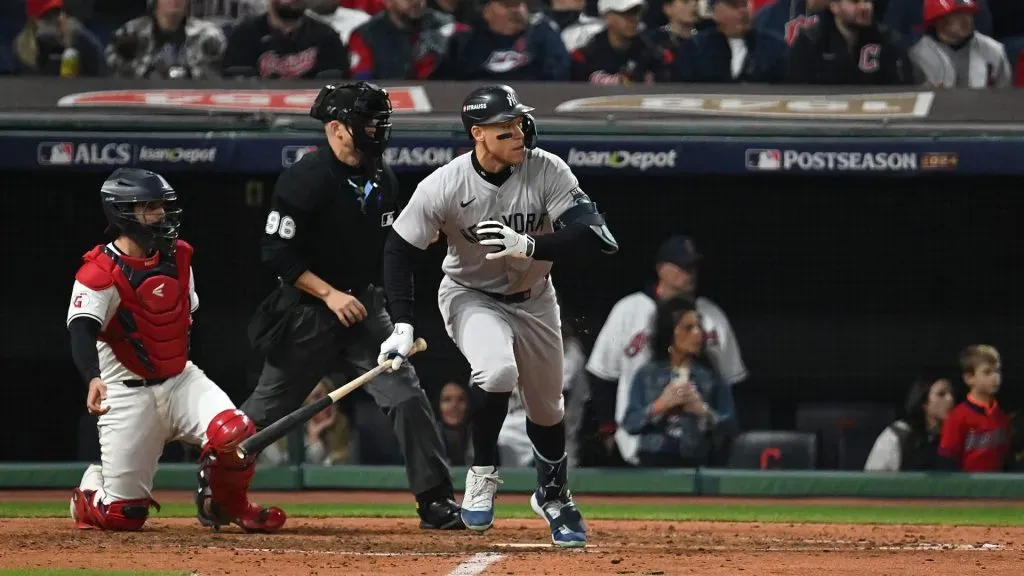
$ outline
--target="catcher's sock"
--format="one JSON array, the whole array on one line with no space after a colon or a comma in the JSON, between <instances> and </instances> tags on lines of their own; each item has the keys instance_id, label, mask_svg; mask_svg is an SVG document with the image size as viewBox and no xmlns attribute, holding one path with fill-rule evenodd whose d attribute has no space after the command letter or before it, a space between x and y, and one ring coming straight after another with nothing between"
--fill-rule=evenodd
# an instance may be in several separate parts
<instances>
[{"instance_id":1,"label":"catcher's sock","mask_svg":"<svg viewBox=\"0 0 1024 576\"><path fill-rule=\"evenodd\" d=\"M566 428L563 420L552 426L542 426L527 418L526 428L527 434L536 452L546 460L552 462L556 462L562 459L566 450Z\"/></svg>"},{"instance_id":2,"label":"catcher's sock","mask_svg":"<svg viewBox=\"0 0 1024 576\"><path fill-rule=\"evenodd\" d=\"M485 391L479 386L472 386L470 392L471 402L473 406L473 413L471 426L472 430L474 454L473 467L497 466L497 445L498 437L507 413L511 392L503 393L489 392Z\"/></svg>"}]
</instances>

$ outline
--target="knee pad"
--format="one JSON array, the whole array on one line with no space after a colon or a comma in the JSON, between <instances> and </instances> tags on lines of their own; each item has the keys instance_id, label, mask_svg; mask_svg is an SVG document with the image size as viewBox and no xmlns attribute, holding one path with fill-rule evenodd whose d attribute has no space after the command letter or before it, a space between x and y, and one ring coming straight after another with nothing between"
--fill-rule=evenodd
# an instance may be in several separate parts
<instances>
[{"instance_id":1,"label":"knee pad","mask_svg":"<svg viewBox=\"0 0 1024 576\"><path fill-rule=\"evenodd\" d=\"M151 506L156 507L159 512L160 506L155 500L144 498L140 499L118 500L108 504L102 504L102 491L84 490L76 488L73 493L72 502L73 517L78 527L86 529L98 529L116 531L137 531L141 529L148 517L148 511Z\"/></svg>"},{"instance_id":2,"label":"knee pad","mask_svg":"<svg viewBox=\"0 0 1024 576\"><path fill-rule=\"evenodd\" d=\"M254 461L239 458L236 451L238 444L255 433L255 425L241 410L233 409L223 411L214 417L207 429L207 441L198 464L196 504L202 514L205 502L209 499L211 512L219 520L230 521L245 513L248 507L248 490L255 472Z\"/></svg>"},{"instance_id":3,"label":"knee pad","mask_svg":"<svg viewBox=\"0 0 1024 576\"><path fill-rule=\"evenodd\" d=\"M488 392L503 393L511 393L515 388L517 384L519 375L517 365L513 361L512 363L500 365L490 370L484 370L474 374L473 381L479 385L482 389Z\"/></svg>"},{"instance_id":4,"label":"knee pad","mask_svg":"<svg viewBox=\"0 0 1024 576\"><path fill-rule=\"evenodd\" d=\"M214 452L224 464L245 465L237 455L236 449L239 443L255 434L256 430L254 423L245 413L237 409L231 409L220 412L212 419L207 428L206 435L207 440L204 452Z\"/></svg>"}]
</instances>

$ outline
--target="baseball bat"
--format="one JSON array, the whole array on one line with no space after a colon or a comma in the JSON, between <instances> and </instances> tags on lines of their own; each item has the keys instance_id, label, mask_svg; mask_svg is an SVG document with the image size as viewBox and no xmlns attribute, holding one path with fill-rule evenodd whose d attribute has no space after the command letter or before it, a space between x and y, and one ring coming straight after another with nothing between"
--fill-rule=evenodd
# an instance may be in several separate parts
<instances>
[{"instance_id":1,"label":"baseball bat","mask_svg":"<svg viewBox=\"0 0 1024 576\"><path fill-rule=\"evenodd\" d=\"M314 415L346 396L383 372L389 371L390 362L378 366L331 392L326 396L311 404L299 408L243 441L237 447L237 455L243 460L249 456L257 454L264 449L286 435L295 428L311 419ZM407 358L417 353L425 351L428 347L424 339L418 338L408 353Z\"/></svg>"}]
</instances>

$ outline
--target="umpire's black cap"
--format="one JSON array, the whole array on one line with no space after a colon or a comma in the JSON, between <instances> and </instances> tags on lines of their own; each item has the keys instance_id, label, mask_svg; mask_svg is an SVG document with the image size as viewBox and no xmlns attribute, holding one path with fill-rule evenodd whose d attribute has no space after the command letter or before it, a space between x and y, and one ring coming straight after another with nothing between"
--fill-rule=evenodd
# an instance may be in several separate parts
<instances>
[{"instance_id":1,"label":"umpire's black cap","mask_svg":"<svg viewBox=\"0 0 1024 576\"><path fill-rule=\"evenodd\" d=\"M698 265L703 256L697 252L694 242L691 237L680 235L673 235L661 245L656 255L656 264L665 263L671 263L683 269L689 269Z\"/></svg>"},{"instance_id":2,"label":"umpire's black cap","mask_svg":"<svg viewBox=\"0 0 1024 576\"><path fill-rule=\"evenodd\" d=\"M521 103L515 90L507 85L488 85L473 91L465 100L462 107L462 122L467 133L471 133L471 128L475 125L484 125L504 122L533 111L534 108Z\"/></svg>"}]
</instances>

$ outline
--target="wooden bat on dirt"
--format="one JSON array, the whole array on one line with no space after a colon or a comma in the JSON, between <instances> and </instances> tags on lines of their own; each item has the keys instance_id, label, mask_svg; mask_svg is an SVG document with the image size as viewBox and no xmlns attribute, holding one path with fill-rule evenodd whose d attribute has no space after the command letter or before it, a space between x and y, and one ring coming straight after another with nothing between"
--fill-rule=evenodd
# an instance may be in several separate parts
<instances>
[{"instance_id":1,"label":"wooden bat on dirt","mask_svg":"<svg viewBox=\"0 0 1024 576\"><path fill-rule=\"evenodd\" d=\"M244 459L250 455L255 455L313 417L318 413L360 387L383 372L389 371L390 361L369 371L331 392L326 396L313 403L299 408L240 443L237 448L237 453L240 458ZM407 357L426 350L427 346L426 341L419 337L415 342Z\"/></svg>"}]
</instances>

